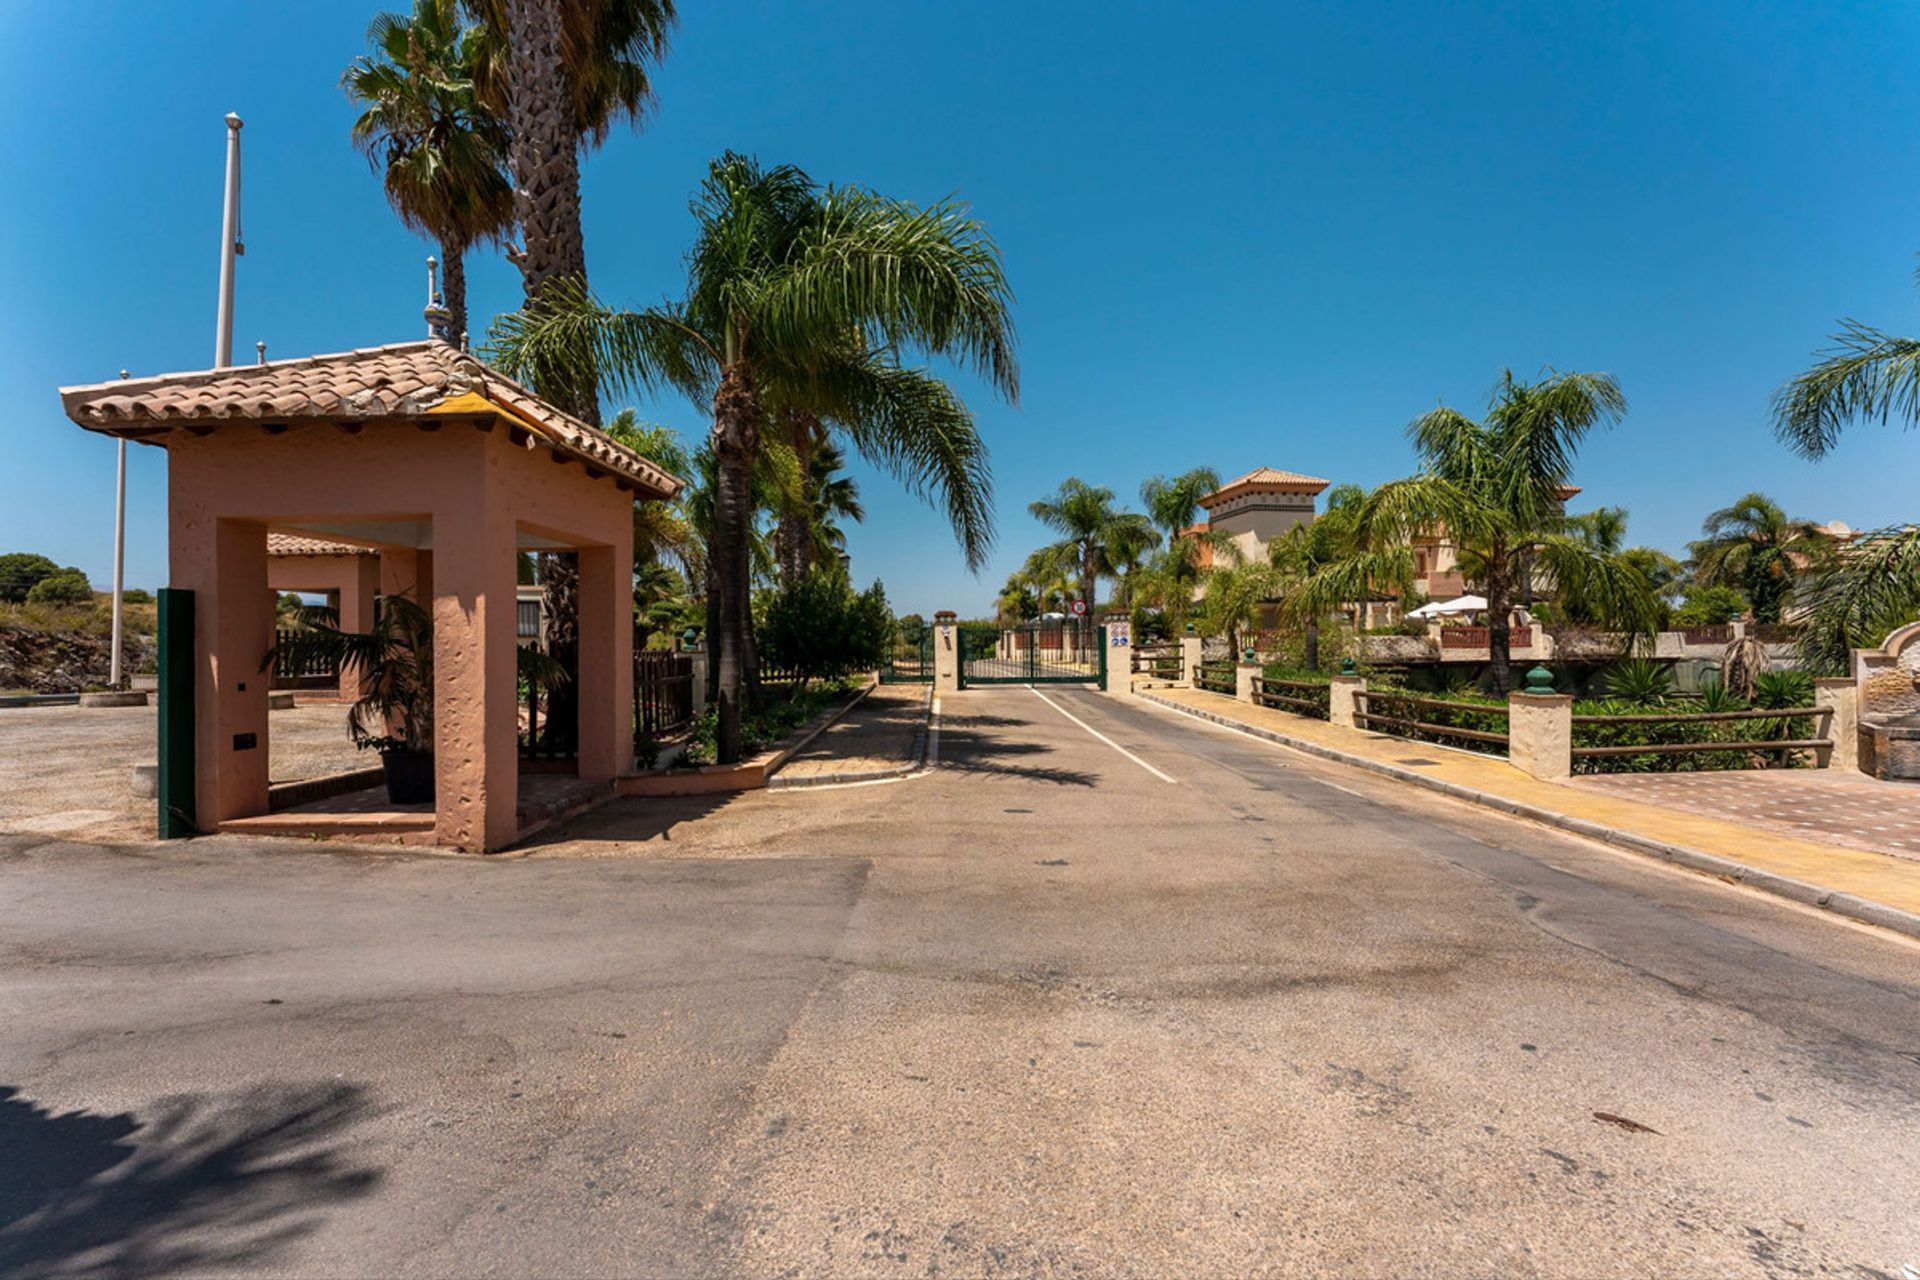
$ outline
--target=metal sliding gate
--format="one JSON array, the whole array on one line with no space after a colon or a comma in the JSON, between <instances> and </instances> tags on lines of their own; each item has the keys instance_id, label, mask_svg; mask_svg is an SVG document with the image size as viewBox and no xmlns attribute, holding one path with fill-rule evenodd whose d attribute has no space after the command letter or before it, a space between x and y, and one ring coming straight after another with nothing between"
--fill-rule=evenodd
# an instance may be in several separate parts
<instances>
[{"instance_id":1,"label":"metal sliding gate","mask_svg":"<svg viewBox=\"0 0 1920 1280\"><path fill-rule=\"evenodd\" d=\"M935 675L934 643L934 629L923 625L917 632L909 632L903 628L896 636L879 673L880 683L933 683Z\"/></svg>"},{"instance_id":2,"label":"metal sliding gate","mask_svg":"<svg viewBox=\"0 0 1920 1280\"><path fill-rule=\"evenodd\" d=\"M1088 683L1104 680L1106 656L1101 627L1089 619L1069 618L1058 620L1043 620L995 629L961 629L960 634L960 686L994 684Z\"/></svg>"}]
</instances>

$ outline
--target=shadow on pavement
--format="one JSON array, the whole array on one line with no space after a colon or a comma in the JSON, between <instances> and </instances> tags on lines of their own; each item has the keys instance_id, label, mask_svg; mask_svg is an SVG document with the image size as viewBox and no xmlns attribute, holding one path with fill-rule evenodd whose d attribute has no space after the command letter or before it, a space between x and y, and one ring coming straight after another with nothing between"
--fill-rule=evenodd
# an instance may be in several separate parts
<instances>
[{"instance_id":1,"label":"shadow on pavement","mask_svg":"<svg viewBox=\"0 0 1920 1280\"><path fill-rule=\"evenodd\" d=\"M1031 730L1030 722L998 716L943 716L940 728L940 770L1015 778L1066 786L1094 787L1098 775L1081 770L1011 762L1017 759L1052 754L1055 749L1009 733L996 733L989 730L1004 727Z\"/></svg>"},{"instance_id":2,"label":"shadow on pavement","mask_svg":"<svg viewBox=\"0 0 1920 1280\"><path fill-rule=\"evenodd\" d=\"M79 1278L153 1274L181 1270L227 1270L264 1263L318 1226L327 1209L366 1194L379 1180L379 1171L350 1163L339 1150L339 1139L350 1127L373 1114L363 1088L353 1085L263 1085L231 1095L184 1095L159 1099L148 1117L80 1111L54 1114L10 1086L0 1086L0 1275Z\"/></svg>"},{"instance_id":3,"label":"shadow on pavement","mask_svg":"<svg viewBox=\"0 0 1920 1280\"><path fill-rule=\"evenodd\" d=\"M657 837L670 842L675 839L675 828L714 815L745 793L733 792L691 796L665 797L634 796L618 798L594 810L545 829L512 846L507 854L526 854L547 847L585 841L645 842Z\"/></svg>"}]
</instances>

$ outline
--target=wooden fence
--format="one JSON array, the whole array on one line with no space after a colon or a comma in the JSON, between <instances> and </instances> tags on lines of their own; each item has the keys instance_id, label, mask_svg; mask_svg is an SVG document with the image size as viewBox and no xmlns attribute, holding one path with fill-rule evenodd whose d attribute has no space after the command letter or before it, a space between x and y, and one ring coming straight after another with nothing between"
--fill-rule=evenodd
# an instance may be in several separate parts
<instances>
[{"instance_id":1,"label":"wooden fence","mask_svg":"<svg viewBox=\"0 0 1920 1280\"><path fill-rule=\"evenodd\" d=\"M1510 735L1484 726L1507 722L1506 706L1433 698L1398 690L1369 689L1356 692L1356 723L1363 728L1373 728L1395 735L1485 752L1488 747L1500 748L1488 754L1505 754Z\"/></svg>"},{"instance_id":2,"label":"wooden fence","mask_svg":"<svg viewBox=\"0 0 1920 1280\"><path fill-rule=\"evenodd\" d=\"M1237 693L1235 664L1231 659L1222 661L1204 661L1197 666L1194 676L1194 686L1201 689L1233 696Z\"/></svg>"},{"instance_id":3,"label":"wooden fence","mask_svg":"<svg viewBox=\"0 0 1920 1280\"><path fill-rule=\"evenodd\" d=\"M1644 756L1688 756L1718 753L1739 753L1773 762L1772 767L1790 767L1794 751L1826 751L1832 749L1830 710L1821 706L1689 713L1573 714L1573 742L1571 753L1577 771L1581 761L1604 761ZM1770 738L1743 733L1730 738L1713 738L1710 726L1745 722L1773 722L1755 727ZM1797 721L1811 733L1815 717L1828 721L1820 736L1794 736ZM1620 741L1621 737L1636 737L1651 735L1656 740ZM1603 762L1583 772L1607 771Z\"/></svg>"},{"instance_id":4,"label":"wooden fence","mask_svg":"<svg viewBox=\"0 0 1920 1280\"><path fill-rule=\"evenodd\" d=\"M1256 677L1253 682L1253 700L1256 704L1289 711L1311 718L1326 720L1330 718L1330 685L1320 682Z\"/></svg>"}]
</instances>

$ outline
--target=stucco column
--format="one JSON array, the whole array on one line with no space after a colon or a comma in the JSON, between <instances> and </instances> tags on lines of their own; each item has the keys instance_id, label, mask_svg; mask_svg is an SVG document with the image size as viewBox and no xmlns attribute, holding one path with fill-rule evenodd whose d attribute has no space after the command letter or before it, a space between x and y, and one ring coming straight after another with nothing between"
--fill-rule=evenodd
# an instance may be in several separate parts
<instances>
[{"instance_id":1,"label":"stucco column","mask_svg":"<svg viewBox=\"0 0 1920 1280\"><path fill-rule=\"evenodd\" d=\"M610 779L633 771L633 628L632 553L630 541L621 547L584 547L577 552L580 589L579 620L578 777L589 779Z\"/></svg>"},{"instance_id":2,"label":"stucco column","mask_svg":"<svg viewBox=\"0 0 1920 1280\"><path fill-rule=\"evenodd\" d=\"M960 662L958 647L957 615L951 611L938 611L935 616L934 632L935 668L935 689L936 693L957 692L959 688Z\"/></svg>"},{"instance_id":3,"label":"stucco column","mask_svg":"<svg viewBox=\"0 0 1920 1280\"><path fill-rule=\"evenodd\" d=\"M491 502L435 511L432 614L434 622L435 702L436 843L475 852L504 847L518 835L516 530L512 517Z\"/></svg>"},{"instance_id":4,"label":"stucco column","mask_svg":"<svg viewBox=\"0 0 1920 1280\"><path fill-rule=\"evenodd\" d=\"M1101 632L1101 640L1105 654L1105 674L1103 690L1108 693L1131 693L1132 661L1131 623L1129 615L1116 613L1108 616Z\"/></svg>"},{"instance_id":5,"label":"stucco column","mask_svg":"<svg viewBox=\"0 0 1920 1280\"><path fill-rule=\"evenodd\" d=\"M379 559L379 595L404 594L429 610L432 597L432 552L407 548L384 549Z\"/></svg>"},{"instance_id":6,"label":"stucco column","mask_svg":"<svg viewBox=\"0 0 1920 1280\"><path fill-rule=\"evenodd\" d=\"M1261 663L1242 660L1237 662L1235 667L1236 685L1235 695L1238 700L1250 704L1254 703L1255 680L1260 677L1263 667Z\"/></svg>"},{"instance_id":7,"label":"stucco column","mask_svg":"<svg viewBox=\"0 0 1920 1280\"><path fill-rule=\"evenodd\" d=\"M1360 727L1355 717L1359 700L1355 695L1366 692L1367 681L1361 676L1337 675L1331 678L1329 694L1329 723L1351 729Z\"/></svg>"},{"instance_id":8,"label":"stucco column","mask_svg":"<svg viewBox=\"0 0 1920 1280\"><path fill-rule=\"evenodd\" d=\"M190 586L196 593L196 817L203 830L227 819L264 814L268 811L269 753L267 704L271 673L261 662L275 644L274 594L267 587L266 526L237 520L217 519L200 525L204 540L190 535L182 541L177 522L172 557L172 586Z\"/></svg>"},{"instance_id":9,"label":"stucco column","mask_svg":"<svg viewBox=\"0 0 1920 1280\"><path fill-rule=\"evenodd\" d=\"M1179 638L1180 654L1180 667L1175 687L1192 688L1197 669L1202 660L1203 648L1203 639L1196 635L1185 635Z\"/></svg>"},{"instance_id":10,"label":"stucco column","mask_svg":"<svg viewBox=\"0 0 1920 1280\"><path fill-rule=\"evenodd\" d=\"M1556 780L1569 777L1571 772L1571 720L1573 699L1571 695L1514 692L1509 695L1509 760L1513 765L1538 778Z\"/></svg>"},{"instance_id":11,"label":"stucco column","mask_svg":"<svg viewBox=\"0 0 1920 1280\"><path fill-rule=\"evenodd\" d=\"M353 556L351 565L339 589L338 619L342 631L365 633L374 626L374 611L381 584L381 558L371 555ZM342 680L339 692L343 699L354 700L364 695L371 682L365 672L355 668L352 674Z\"/></svg>"},{"instance_id":12,"label":"stucco column","mask_svg":"<svg viewBox=\"0 0 1920 1280\"><path fill-rule=\"evenodd\" d=\"M1859 712L1858 687L1853 677L1818 678L1814 682L1814 705L1827 710L1829 714L1816 724L1833 743L1832 749L1817 752L1818 766L1854 772L1859 770Z\"/></svg>"}]
</instances>

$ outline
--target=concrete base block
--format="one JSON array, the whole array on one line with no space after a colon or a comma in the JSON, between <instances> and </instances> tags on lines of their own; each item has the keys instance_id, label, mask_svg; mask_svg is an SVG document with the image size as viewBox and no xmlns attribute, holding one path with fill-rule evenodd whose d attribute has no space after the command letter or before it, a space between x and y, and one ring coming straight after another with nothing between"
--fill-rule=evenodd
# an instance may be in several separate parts
<instances>
[{"instance_id":1,"label":"concrete base block","mask_svg":"<svg viewBox=\"0 0 1920 1280\"><path fill-rule=\"evenodd\" d=\"M144 691L111 691L83 693L79 696L79 705L83 707L143 707L148 705L148 693Z\"/></svg>"},{"instance_id":2,"label":"concrete base block","mask_svg":"<svg viewBox=\"0 0 1920 1280\"><path fill-rule=\"evenodd\" d=\"M135 798L150 799L157 797L157 778L158 768L157 764L136 765L132 771L132 793Z\"/></svg>"}]
</instances>

